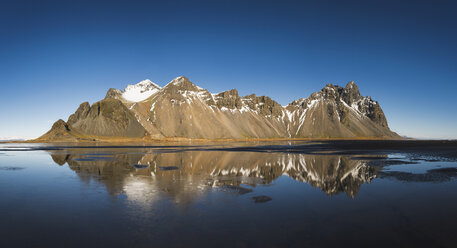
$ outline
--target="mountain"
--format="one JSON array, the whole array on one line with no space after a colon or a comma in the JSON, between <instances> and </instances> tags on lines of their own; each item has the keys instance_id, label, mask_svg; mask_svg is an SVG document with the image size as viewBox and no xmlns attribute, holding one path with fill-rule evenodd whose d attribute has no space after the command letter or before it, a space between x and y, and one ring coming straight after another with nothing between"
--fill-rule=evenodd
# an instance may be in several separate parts
<instances>
[{"instance_id":1,"label":"mountain","mask_svg":"<svg viewBox=\"0 0 457 248\"><path fill-rule=\"evenodd\" d=\"M61 119L59 119L59 120L55 122L49 131L37 139L35 140L40 141L63 141L67 142L84 141L89 141L93 140L92 138L76 129L75 129L70 125Z\"/></svg>"},{"instance_id":2,"label":"mountain","mask_svg":"<svg viewBox=\"0 0 457 248\"><path fill-rule=\"evenodd\" d=\"M148 134L147 133L143 126L138 121L135 116L120 100L107 98L95 103L91 106L86 102L82 103L75 113L70 116L67 123L76 129L80 130L86 134L90 135L101 136L128 137L141 138Z\"/></svg>"},{"instance_id":3,"label":"mountain","mask_svg":"<svg viewBox=\"0 0 457 248\"><path fill-rule=\"evenodd\" d=\"M308 97L296 100L286 106L282 106L268 96L257 96L253 94L241 97L236 89L215 94L197 86L185 77L177 77L162 88L149 80L142 81L135 85L128 85L125 90L109 89L104 99L91 105L86 102L81 104L75 113L70 116L67 122L59 120L50 131L37 140L43 141L49 139L55 141L62 137L68 140L97 139L152 139L175 138L211 139L281 138L401 138L390 130L386 118L378 102L361 95L355 82L349 82L345 87L329 84L319 91L312 94Z\"/></svg>"}]
</instances>

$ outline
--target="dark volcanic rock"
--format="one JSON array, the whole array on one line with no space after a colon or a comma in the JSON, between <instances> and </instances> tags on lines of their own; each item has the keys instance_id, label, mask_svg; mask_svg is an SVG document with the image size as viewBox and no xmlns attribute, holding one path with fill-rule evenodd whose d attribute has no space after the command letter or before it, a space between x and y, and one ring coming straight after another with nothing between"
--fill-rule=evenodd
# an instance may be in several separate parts
<instances>
[{"instance_id":1,"label":"dark volcanic rock","mask_svg":"<svg viewBox=\"0 0 457 248\"><path fill-rule=\"evenodd\" d=\"M224 185L220 188L224 191L237 194L239 195L243 195L249 193L253 192L252 191L251 189L239 186L233 185Z\"/></svg>"},{"instance_id":2,"label":"dark volcanic rock","mask_svg":"<svg viewBox=\"0 0 457 248\"><path fill-rule=\"evenodd\" d=\"M215 96L216 104L217 107L220 108L225 107L231 109L240 109L242 106L242 104L240 96L238 95L238 91L235 89L233 89L229 91L225 91L220 93Z\"/></svg>"},{"instance_id":3,"label":"dark volcanic rock","mask_svg":"<svg viewBox=\"0 0 457 248\"><path fill-rule=\"evenodd\" d=\"M264 195L261 195L259 196L250 197L254 200L255 203L264 203L272 200L272 198L268 196Z\"/></svg>"},{"instance_id":4,"label":"dark volcanic rock","mask_svg":"<svg viewBox=\"0 0 457 248\"><path fill-rule=\"evenodd\" d=\"M359 108L362 113L363 113L374 122L378 124L383 127L388 128L387 120L378 102L373 100L369 97L359 104Z\"/></svg>"},{"instance_id":5,"label":"dark volcanic rock","mask_svg":"<svg viewBox=\"0 0 457 248\"><path fill-rule=\"evenodd\" d=\"M354 81L350 81L342 91L341 94L341 98L349 105L350 105L356 101L360 100L362 98L360 94L359 89L355 82Z\"/></svg>"},{"instance_id":6,"label":"dark volcanic rock","mask_svg":"<svg viewBox=\"0 0 457 248\"><path fill-rule=\"evenodd\" d=\"M257 96L254 94L253 94L243 97L243 98L250 109L257 110L261 114L264 116L272 116L276 117L282 115L283 111L283 107L278 103L267 96Z\"/></svg>"}]
</instances>

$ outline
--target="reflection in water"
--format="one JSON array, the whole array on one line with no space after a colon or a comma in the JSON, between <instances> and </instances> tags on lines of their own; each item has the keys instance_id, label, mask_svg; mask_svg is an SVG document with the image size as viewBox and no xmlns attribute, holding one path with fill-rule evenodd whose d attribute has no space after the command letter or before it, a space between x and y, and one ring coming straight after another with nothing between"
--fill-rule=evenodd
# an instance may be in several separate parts
<instances>
[{"instance_id":1,"label":"reflection in water","mask_svg":"<svg viewBox=\"0 0 457 248\"><path fill-rule=\"evenodd\" d=\"M350 197L354 198L362 183L369 183L376 175L378 169L367 165L366 160L355 160L345 156L263 153L245 152L191 151L175 153L154 153L88 154L83 151L69 153L55 153L51 154L54 161L61 166L67 162L71 169L78 173L81 180L88 182L94 179L99 180L105 185L109 193L115 195L125 193L129 199L139 203L151 203L160 191L177 203L185 204L193 201L206 190L215 188L240 194L249 193L249 189L240 186L241 184L253 186L270 183L282 175L286 175L295 180L307 183L324 191L329 196L344 192Z\"/></svg>"},{"instance_id":2,"label":"reflection in water","mask_svg":"<svg viewBox=\"0 0 457 248\"><path fill-rule=\"evenodd\" d=\"M382 155L378 152L329 154L325 150L319 154L289 153L288 148L281 152L270 149L247 149L217 150L210 148L148 147L63 147L48 150L56 164L49 166L50 156L42 151L14 151L0 157L0 229L5 239L0 239L0 247L58 246L91 247L99 240L113 247L195 247L335 247L340 245L355 247L454 247L456 242L455 228L457 201L456 162L411 161L406 154L399 153Z\"/></svg>"}]
</instances>

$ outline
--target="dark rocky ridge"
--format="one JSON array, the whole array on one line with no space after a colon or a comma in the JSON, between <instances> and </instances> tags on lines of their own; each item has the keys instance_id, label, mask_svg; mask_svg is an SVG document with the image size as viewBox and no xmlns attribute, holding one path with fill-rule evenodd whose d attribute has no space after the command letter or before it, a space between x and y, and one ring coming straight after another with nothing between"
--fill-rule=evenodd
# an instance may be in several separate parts
<instances>
[{"instance_id":1,"label":"dark rocky ridge","mask_svg":"<svg viewBox=\"0 0 457 248\"><path fill-rule=\"evenodd\" d=\"M145 130L137 120L134 115L120 100L114 99L104 99L104 100L97 102L90 106L88 102L82 103L74 114L71 115L68 120L68 124L88 135L103 136L128 137L144 137L147 133Z\"/></svg>"},{"instance_id":2,"label":"dark rocky ridge","mask_svg":"<svg viewBox=\"0 0 457 248\"><path fill-rule=\"evenodd\" d=\"M277 117L281 115L282 115L282 113L283 107L278 103L267 96L257 96L254 94L252 94L243 98L247 100L248 101L246 101L249 108L257 110L263 115L266 116L272 116Z\"/></svg>"},{"instance_id":3,"label":"dark rocky ridge","mask_svg":"<svg viewBox=\"0 0 457 248\"><path fill-rule=\"evenodd\" d=\"M67 142L86 141L91 141L92 139L87 136L79 131L80 130L75 129L70 125L61 119L60 119L54 123L50 130L36 140L36 141L40 142L41 141L63 141Z\"/></svg>"},{"instance_id":4,"label":"dark rocky ridge","mask_svg":"<svg viewBox=\"0 0 457 248\"><path fill-rule=\"evenodd\" d=\"M242 106L242 102L237 90L233 89L229 91L225 91L218 94L213 98L215 98L217 107L220 108L225 107L229 109L240 109Z\"/></svg>"},{"instance_id":5,"label":"dark rocky ridge","mask_svg":"<svg viewBox=\"0 0 457 248\"><path fill-rule=\"evenodd\" d=\"M112 88L110 88L107 93L105 97L105 99L111 98L115 99L119 99L120 98L122 94L121 90Z\"/></svg>"}]
</instances>

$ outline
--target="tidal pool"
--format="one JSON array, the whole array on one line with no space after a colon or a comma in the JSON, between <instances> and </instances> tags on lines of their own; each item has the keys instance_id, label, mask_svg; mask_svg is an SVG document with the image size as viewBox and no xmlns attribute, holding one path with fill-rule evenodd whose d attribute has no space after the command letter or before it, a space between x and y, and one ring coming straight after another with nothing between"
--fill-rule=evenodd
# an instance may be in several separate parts
<instances>
[{"instance_id":1,"label":"tidal pool","mask_svg":"<svg viewBox=\"0 0 457 248\"><path fill-rule=\"evenodd\" d=\"M457 163L453 154L454 144L447 149L424 149L384 148L365 150L353 147L347 148L310 142L278 143L186 145L139 145L131 146L97 145L83 146L40 144L1 144L0 152L0 247L259 247L454 247L457 242Z\"/></svg>"}]
</instances>

